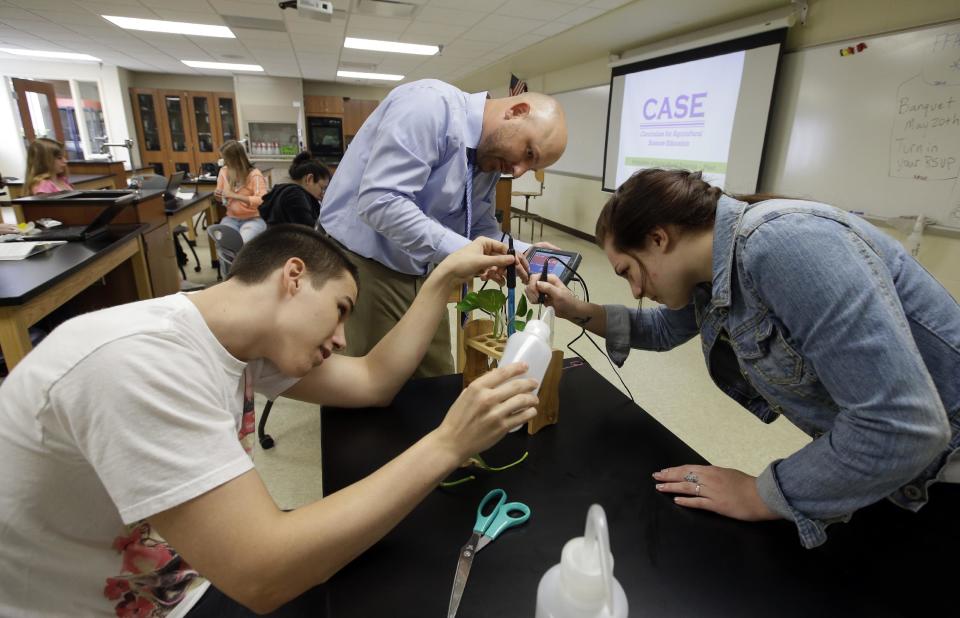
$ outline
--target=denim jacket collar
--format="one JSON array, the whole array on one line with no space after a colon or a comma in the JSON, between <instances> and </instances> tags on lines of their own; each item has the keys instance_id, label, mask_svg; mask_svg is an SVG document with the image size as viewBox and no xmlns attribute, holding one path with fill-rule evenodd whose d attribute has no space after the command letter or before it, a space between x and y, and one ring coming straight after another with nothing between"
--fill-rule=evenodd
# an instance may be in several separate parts
<instances>
[{"instance_id":1,"label":"denim jacket collar","mask_svg":"<svg viewBox=\"0 0 960 618\"><path fill-rule=\"evenodd\" d=\"M714 229L712 256L712 265L713 271L711 304L715 307L729 307L731 303L731 282L736 234L747 204L736 200L726 195L721 195L718 201Z\"/></svg>"}]
</instances>

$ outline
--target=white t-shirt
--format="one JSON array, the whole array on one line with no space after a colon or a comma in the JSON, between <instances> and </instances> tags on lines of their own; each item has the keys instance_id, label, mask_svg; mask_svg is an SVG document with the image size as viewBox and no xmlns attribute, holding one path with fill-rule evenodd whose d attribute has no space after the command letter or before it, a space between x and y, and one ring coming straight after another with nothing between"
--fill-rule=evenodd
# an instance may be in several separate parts
<instances>
[{"instance_id":1,"label":"white t-shirt","mask_svg":"<svg viewBox=\"0 0 960 618\"><path fill-rule=\"evenodd\" d=\"M0 388L0 616L182 616L209 585L146 524L144 519L196 497L250 470L254 464L237 438L253 429L249 417L244 425L242 415L245 368L258 391L273 399L297 381L284 376L268 361L242 362L230 355L211 332L193 302L179 294L102 310L72 319L55 330L14 369Z\"/></svg>"}]
</instances>

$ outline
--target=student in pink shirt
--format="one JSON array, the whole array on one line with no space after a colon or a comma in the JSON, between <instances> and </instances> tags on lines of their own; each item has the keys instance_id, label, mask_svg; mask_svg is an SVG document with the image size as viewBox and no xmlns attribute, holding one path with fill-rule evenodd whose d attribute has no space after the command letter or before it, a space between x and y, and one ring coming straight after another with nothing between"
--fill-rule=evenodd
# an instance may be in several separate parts
<instances>
[{"instance_id":1,"label":"student in pink shirt","mask_svg":"<svg viewBox=\"0 0 960 618\"><path fill-rule=\"evenodd\" d=\"M266 182L261 172L250 163L243 145L233 139L223 144L220 150L223 157L224 164L219 173L215 196L225 204L226 216L219 222L238 230L245 243L266 229L266 224L260 216L259 208L267 191Z\"/></svg>"},{"instance_id":2,"label":"student in pink shirt","mask_svg":"<svg viewBox=\"0 0 960 618\"><path fill-rule=\"evenodd\" d=\"M27 156L27 166L24 182L25 195L33 195L49 193L55 193L74 189L67 179L67 165L63 145L53 139L39 138L29 145Z\"/></svg>"}]
</instances>

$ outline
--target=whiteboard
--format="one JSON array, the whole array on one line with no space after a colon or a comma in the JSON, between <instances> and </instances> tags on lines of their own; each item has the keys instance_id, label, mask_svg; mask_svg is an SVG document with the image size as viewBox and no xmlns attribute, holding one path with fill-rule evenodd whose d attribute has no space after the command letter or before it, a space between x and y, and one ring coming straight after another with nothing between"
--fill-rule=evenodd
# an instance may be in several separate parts
<instances>
[{"instance_id":1,"label":"whiteboard","mask_svg":"<svg viewBox=\"0 0 960 618\"><path fill-rule=\"evenodd\" d=\"M559 160L546 170L550 172L571 174L598 179L602 178L609 93L609 84L595 87L553 94L563 108L566 116L568 132L567 148Z\"/></svg>"},{"instance_id":2,"label":"whiteboard","mask_svg":"<svg viewBox=\"0 0 960 618\"><path fill-rule=\"evenodd\" d=\"M960 21L931 27L821 46L783 55L761 180L761 190L822 201L847 209L883 217L926 215L942 225L960 228L960 25ZM840 50L863 42L865 50L841 57Z\"/></svg>"}]
</instances>

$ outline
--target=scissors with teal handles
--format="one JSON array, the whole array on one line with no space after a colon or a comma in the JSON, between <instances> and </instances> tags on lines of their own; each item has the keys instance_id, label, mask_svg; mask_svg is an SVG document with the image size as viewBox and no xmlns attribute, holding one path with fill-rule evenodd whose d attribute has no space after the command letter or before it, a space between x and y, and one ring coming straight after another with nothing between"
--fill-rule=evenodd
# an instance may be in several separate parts
<instances>
[{"instance_id":1,"label":"scissors with teal handles","mask_svg":"<svg viewBox=\"0 0 960 618\"><path fill-rule=\"evenodd\" d=\"M454 618L457 612L466 582L472 565L474 555L494 540L505 530L526 522L530 516L530 510L527 505L519 502L506 502L506 492L501 489L493 489L483 498L478 507L475 525L471 537L461 550L448 608L448 618ZM484 510L493 500L497 502L489 514L483 515Z\"/></svg>"}]
</instances>

